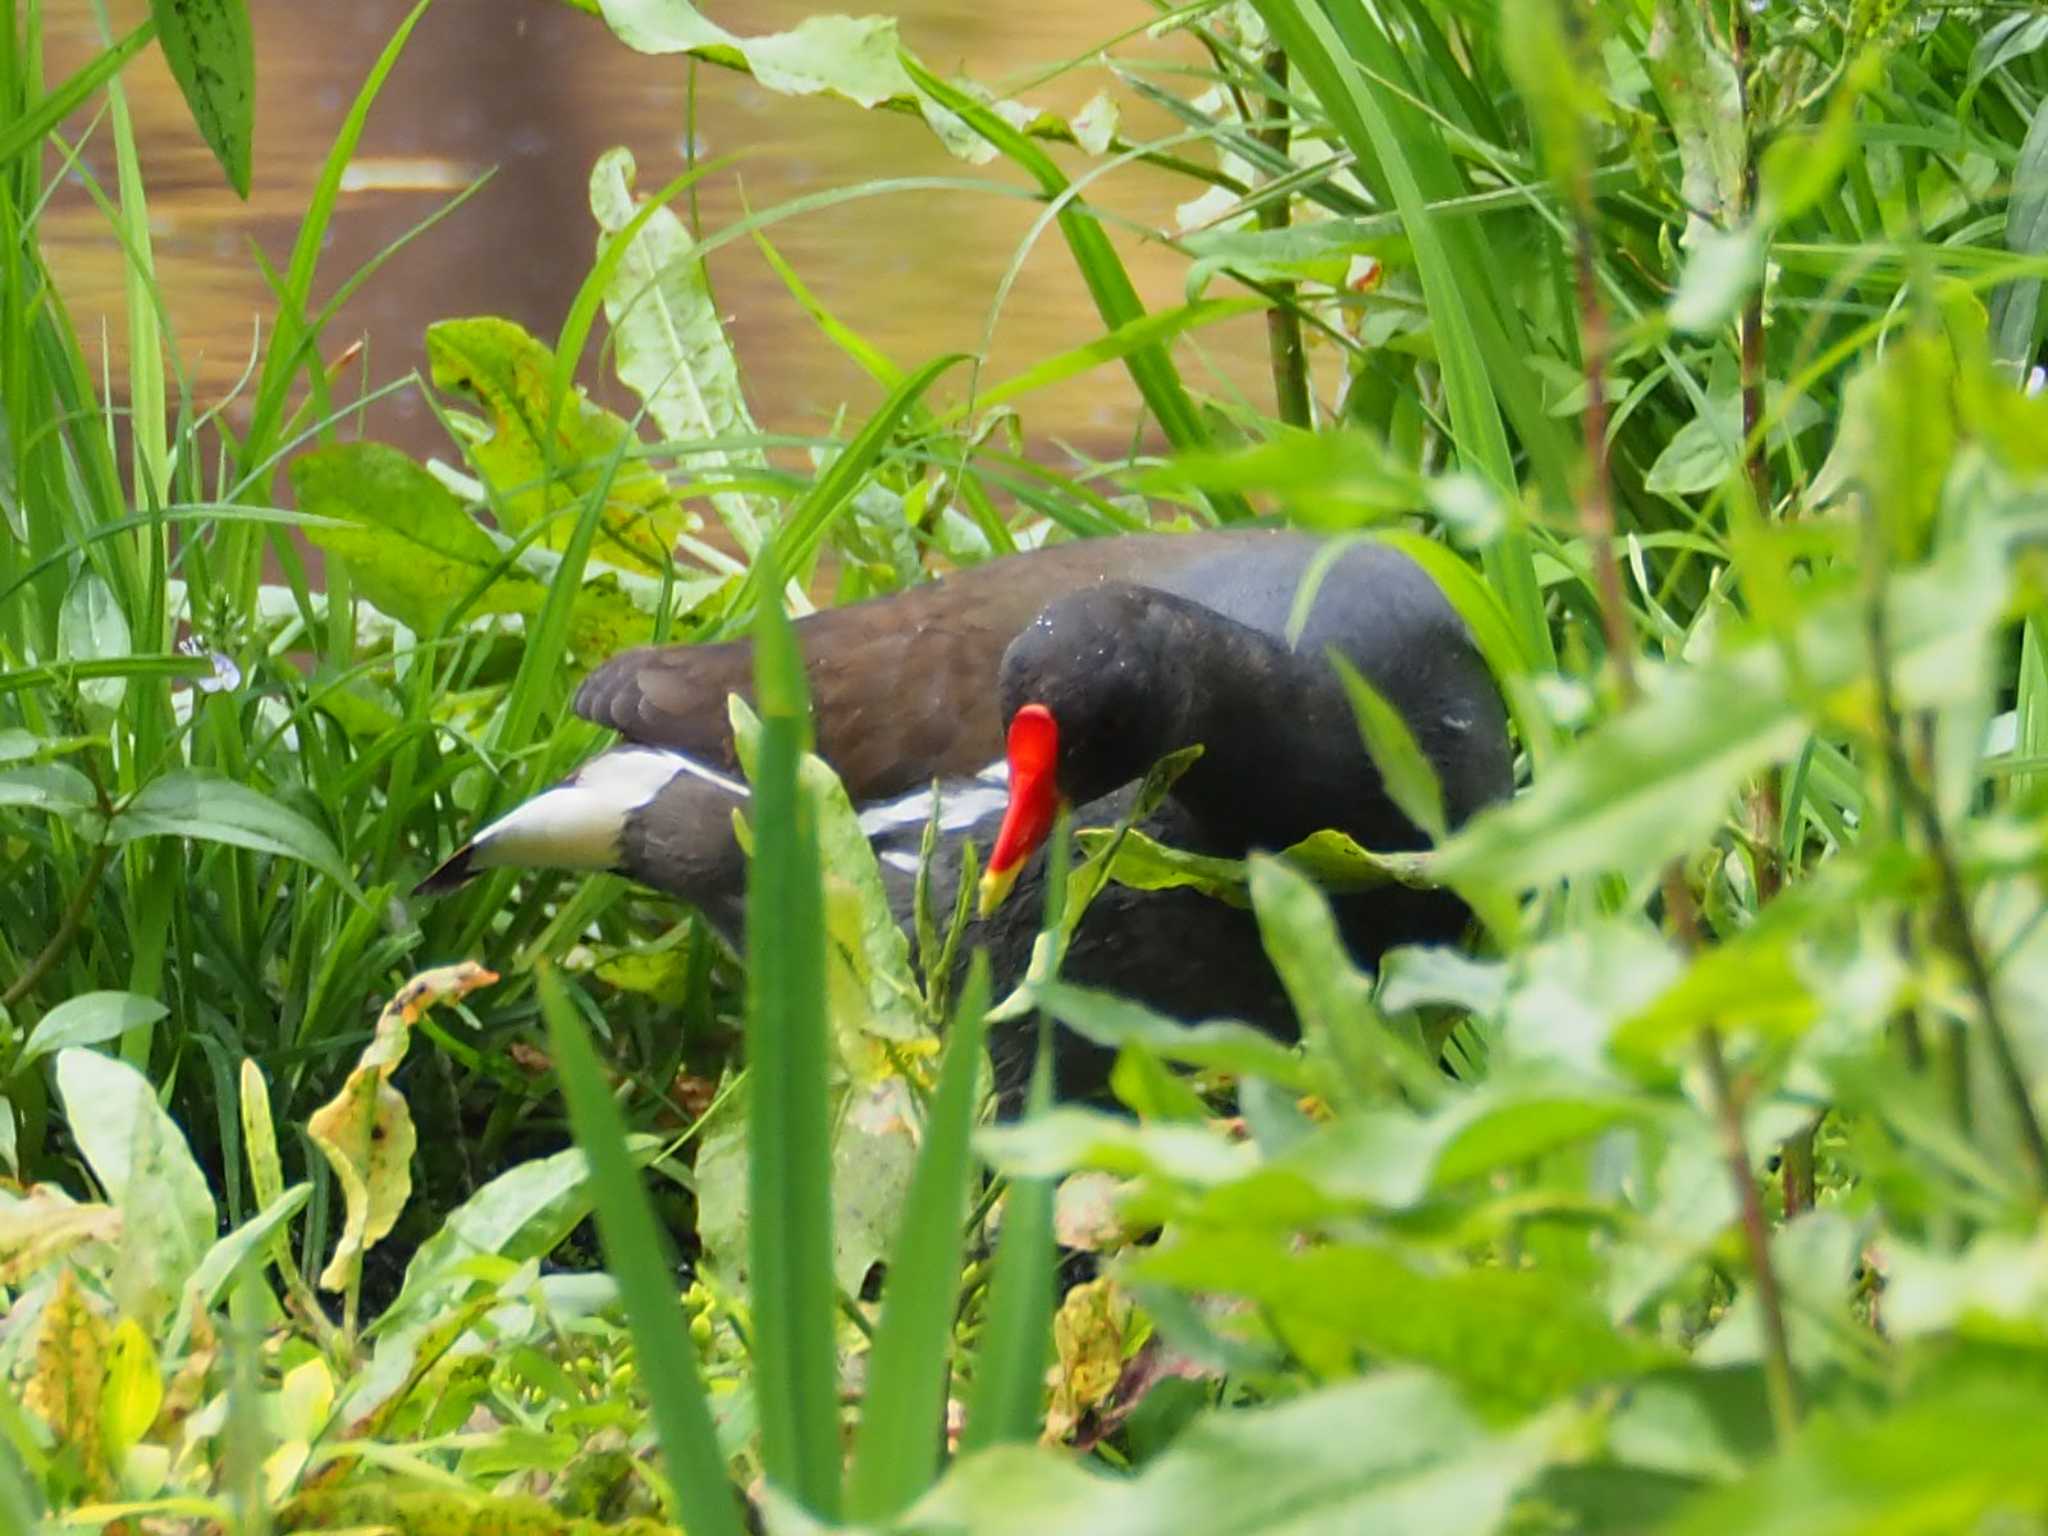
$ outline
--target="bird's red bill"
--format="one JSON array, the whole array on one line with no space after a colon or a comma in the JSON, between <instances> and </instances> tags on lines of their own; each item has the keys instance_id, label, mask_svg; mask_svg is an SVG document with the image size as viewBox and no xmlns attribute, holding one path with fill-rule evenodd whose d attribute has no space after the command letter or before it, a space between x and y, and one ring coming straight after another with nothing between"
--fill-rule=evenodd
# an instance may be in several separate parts
<instances>
[{"instance_id":1,"label":"bird's red bill","mask_svg":"<svg viewBox=\"0 0 2048 1536\"><path fill-rule=\"evenodd\" d=\"M1057 815L1058 797L1054 770L1058 748L1058 727L1050 711L1042 705L1030 704L1018 709L1010 724L1007 741L1009 801L988 866L989 876L1014 875L1015 870L1045 841Z\"/></svg>"}]
</instances>

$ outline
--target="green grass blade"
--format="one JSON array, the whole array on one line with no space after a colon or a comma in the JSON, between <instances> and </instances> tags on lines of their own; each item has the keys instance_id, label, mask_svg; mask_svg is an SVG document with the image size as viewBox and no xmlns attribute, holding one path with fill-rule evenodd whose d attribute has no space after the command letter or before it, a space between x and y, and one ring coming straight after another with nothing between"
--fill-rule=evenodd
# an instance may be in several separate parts
<instances>
[{"instance_id":1,"label":"green grass blade","mask_svg":"<svg viewBox=\"0 0 2048 1536\"><path fill-rule=\"evenodd\" d=\"M943 1440L948 1348L957 1305L970 1181L969 1143L975 1119L989 985L986 956L977 952L949 1034L923 1150L904 1207L904 1218L890 1262L882 1317L870 1358L869 1384L858 1433L848 1495L848 1515L855 1520L883 1520L902 1510L928 1486L938 1471Z\"/></svg>"},{"instance_id":2,"label":"green grass blade","mask_svg":"<svg viewBox=\"0 0 2048 1536\"><path fill-rule=\"evenodd\" d=\"M678 1518L696 1536L742 1536L743 1528L725 1461L719 1449L699 1365L677 1295L667 1243L652 1214L627 1148L624 1127L584 1028L551 965L537 970L538 992L575 1134L589 1162L595 1215L611 1273L619 1285L633 1331L641 1382L651 1398L655 1430L666 1460Z\"/></svg>"},{"instance_id":3,"label":"green grass blade","mask_svg":"<svg viewBox=\"0 0 2048 1536\"><path fill-rule=\"evenodd\" d=\"M324 162L293 247L285 278L273 339L256 392L251 424L243 446L249 461L265 457L288 406L291 380L318 335L303 323L320 251L323 247L339 195L342 176L354 156L370 110L431 0L417 0L383 48L351 105Z\"/></svg>"},{"instance_id":4,"label":"green grass blade","mask_svg":"<svg viewBox=\"0 0 2048 1536\"><path fill-rule=\"evenodd\" d=\"M836 1290L833 1268L824 920L815 814L799 783L800 760L808 745L809 720L802 665L793 631L777 600L759 602L755 625L755 684L761 723L752 808L755 854L747 896L750 1257L757 1393L765 1475L822 1519L836 1518L841 1464L834 1333ZM781 591L773 545L765 544L755 570L769 595Z\"/></svg>"},{"instance_id":5,"label":"green grass blade","mask_svg":"<svg viewBox=\"0 0 2048 1536\"><path fill-rule=\"evenodd\" d=\"M1530 690L1536 667L1495 591L1459 555L1440 542L1404 529L1369 530L1364 536L1407 553L1429 574L1450 604L1459 612L1502 692L1522 741L1539 767L1553 758L1559 749L1558 733L1548 719L1533 703Z\"/></svg>"},{"instance_id":6,"label":"green grass blade","mask_svg":"<svg viewBox=\"0 0 2048 1536\"><path fill-rule=\"evenodd\" d=\"M822 542L834 519L850 508L854 496L890 444L898 427L908 418L924 394L941 374L965 359L963 354L951 354L932 360L904 379L848 445L830 461L789 515L776 541L775 568L783 572L801 569ZM760 594L771 591L764 568L769 562L756 562L736 592L729 613L741 621L754 612Z\"/></svg>"},{"instance_id":7,"label":"green grass blade","mask_svg":"<svg viewBox=\"0 0 2048 1536\"><path fill-rule=\"evenodd\" d=\"M1421 174L1433 164L1447 164L1447 151L1435 126L1405 113L1399 122L1372 86L1329 15L1311 0L1254 0L1276 39L1313 88L1347 146L1383 179L1412 247L1433 329L1451 426L1461 460L1510 497L1518 486L1514 461L1487 359L1508 353L1502 337L1488 335L1499 329L1490 298L1491 286L1484 264L1468 260L1470 233L1455 240L1432 212L1430 194L1462 192L1464 186L1425 188ZM1511 530L1489 547L1485 557L1488 577L1502 597L1525 649L1547 667L1555 662L1539 584L1525 536ZM1354 42L1386 41L1362 7L1346 7L1358 11L1348 32ZM1553 428L1538 411L1521 413L1532 443L1547 443ZM1554 455L1539 454L1539 469L1548 467Z\"/></svg>"},{"instance_id":8,"label":"green grass blade","mask_svg":"<svg viewBox=\"0 0 2048 1536\"><path fill-rule=\"evenodd\" d=\"M1035 1441L1040 1427L1046 1359L1054 1307L1054 1179L1013 1177L1008 1189L975 1372L974 1388L960 1447L963 1456L998 1444ZM1071 829L1065 812L1057 818L1047 857L1045 912L1039 945L1052 947L1052 974L1039 975L1039 957L1033 957L1033 981L1055 981L1069 905ZM1037 1045L1026 1105L1027 1117L1050 1110L1053 1091L1053 1021L1042 1011L1037 1015Z\"/></svg>"},{"instance_id":9,"label":"green grass blade","mask_svg":"<svg viewBox=\"0 0 2048 1536\"><path fill-rule=\"evenodd\" d=\"M974 1390L960 1447L963 1456L1001 1443L1035 1441L1039 1430L1047 1349L1053 1305L1053 1179L1013 1179L1009 1187L990 1286L990 1296L977 1363Z\"/></svg>"},{"instance_id":10,"label":"green grass blade","mask_svg":"<svg viewBox=\"0 0 2048 1536\"><path fill-rule=\"evenodd\" d=\"M113 76L156 35L153 19L137 26L116 44L100 53L52 92L42 97L33 108L0 130L0 163L11 162L43 137Z\"/></svg>"},{"instance_id":11,"label":"green grass blade","mask_svg":"<svg viewBox=\"0 0 2048 1536\"><path fill-rule=\"evenodd\" d=\"M1045 196L1059 206L1058 223L1107 328L1114 333L1145 319L1147 313L1108 236L1087 206L1074 196L1068 178L1045 151L982 104L929 73L908 54L900 56L904 67L922 90L959 117L1038 182ZM1163 344L1156 342L1132 349L1124 359L1127 370L1172 446L1181 451L1208 446L1208 433ZM1251 507L1232 492L1213 496L1210 502L1220 520L1238 521L1252 516Z\"/></svg>"}]
</instances>

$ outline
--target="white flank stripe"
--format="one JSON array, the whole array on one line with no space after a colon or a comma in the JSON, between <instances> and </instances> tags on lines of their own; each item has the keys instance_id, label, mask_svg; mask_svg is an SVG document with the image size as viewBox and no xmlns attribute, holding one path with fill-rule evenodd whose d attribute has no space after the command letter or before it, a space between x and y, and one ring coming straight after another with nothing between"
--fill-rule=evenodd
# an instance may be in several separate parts
<instances>
[{"instance_id":1,"label":"white flank stripe","mask_svg":"<svg viewBox=\"0 0 2048 1536\"><path fill-rule=\"evenodd\" d=\"M963 830L1004 809L1008 802L1008 788L965 786L941 793L940 830L946 832ZM859 815L860 828L871 840L895 830L926 825L931 815L931 790L925 789L889 802L872 806Z\"/></svg>"},{"instance_id":2,"label":"white flank stripe","mask_svg":"<svg viewBox=\"0 0 2048 1536\"><path fill-rule=\"evenodd\" d=\"M914 875L918 873L920 866L920 861L917 855L898 850L886 851L880 856L881 862L904 872Z\"/></svg>"},{"instance_id":3,"label":"white flank stripe","mask_svg":"<svg viewBox=\"0 0 2048 1536\"><path fill-rule=\"evenodd\" d=\"M658 765L666 764L668 772L648 795L648 800L677 773L686 774L713 785L741 798L750 797L749 786L683 754L652 749L632 749L604 754L576 776L578 782L583 782L589 770L614 759L631 757L650 759L649 773L659 773Z\"/></svg>"},{"instance_id":4,"label":"white flank stripe","mask_svg":"<svg viewBox=\"0 0 2048 1536\"><path fill-rule=\"evenodd\" d=\"M649 748L627 748L603 754L584 765L571 779L521 805L477 834L472 843L476 867L524 866L575 869L610 869L618 864L622 831L631 814L647 804L679 775L690 775L742 799L748 795L746 786L683 755Z\"/></svg>"}]
</instances>

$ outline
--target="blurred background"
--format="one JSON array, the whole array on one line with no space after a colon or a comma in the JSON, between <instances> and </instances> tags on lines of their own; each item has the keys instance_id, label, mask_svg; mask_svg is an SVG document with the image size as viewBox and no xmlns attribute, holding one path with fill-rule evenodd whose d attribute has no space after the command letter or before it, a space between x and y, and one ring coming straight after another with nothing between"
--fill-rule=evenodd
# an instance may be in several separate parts
<instances>
[{"instance_id":1,"label":"blurred background","mask_svg":"<svg viewBox=\"0 0 2048 1536\"><path fill-rule=\"evenodd\" d=\"M635 151L645 193L684 170L692 136L700 159L744 152L741 163L700 183L695 215L701 233L808 195L884 179L933 176L1022 183L1010 165L971 166L946 154L920 120L835 100L775 96L734 71L631 52L597 19L552 0L436 0L373 108L323 255L316 300L484 171L497 171L480 193L394 256L327 330L329 359L360 339L366 352L350 376L377 385L425 365L420 333L432 318L502 314L551 342L595 251L586 180L595 157L617 143ZM273 305L251 246L281 267L335 131L374 60L410 7L401 0L315 6L300 0L253 0L258 87L253 193L245 204L228 189L155 47L125 69L154 217L158 271L177 345L202 407L234 388ZM902 365L985 345L991 300L1041 205L980 191L924 190L861 198L775 224L767 233L822 302ZM904 44L931 66L1070 114L1106 85L1116 91L1127 138L1174 130L1096 66L1038 81L1143 14L1076 0L1001 7L964 0L908 0L896 6ZM764 431L814 433L843 405L864 414L880 392L817 332L748 239L711 257L712 276ZM1048 231L1029 255L988 337L989 378L999 378L1103 330L1059 235ZM57 190L41 233L82 339L107 338L120 379L121 250L75 178ZM1113 363L1021 402L1030 451L1043 458L1123 452L1139 413L1124 369ZM1261 324L1254 316L1204 331L1182 360L1193 384L1269 405ZM147 15L147 0L56 0L47 6L51 80L60 79L101 44L103 16L116 37ZM1131 165L1088 188L1091 200L1147 229L1173 230L1175 203L1197 190L1189 181ZM1185 262L1126 227L1111 231L1149 307L1181 303ZM418 453L447 453L446 440L415 390L373 405L364 430ZM733 31L773 33L829 6L804 0L701 7ZM1203 62L1189 46L1139 37L1118 45L1118 59L1169 69ZM633 408L591 351L582 381L614 407ZM96 134L81 159L112 195L112 142ZM943 382L937 398L960 398L965 372Z\"/></svg>"}]
</instances>

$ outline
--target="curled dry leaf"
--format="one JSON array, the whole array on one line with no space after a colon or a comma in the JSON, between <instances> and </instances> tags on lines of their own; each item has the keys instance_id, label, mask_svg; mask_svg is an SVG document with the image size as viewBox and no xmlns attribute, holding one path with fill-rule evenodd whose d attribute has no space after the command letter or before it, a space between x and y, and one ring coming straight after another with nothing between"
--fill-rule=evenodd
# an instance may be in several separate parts
<instances>
[{"instance_id":1,"label":"curled dry leaf","mask_svg":"<svg viewBox=\"0 0 2048 1536\"><path fill-rule=\"evenodd\" d=\"M403 985L380 1015L373 1037L338 1095L309 1119L307 1130L328 1161L344 1194L346 1216L343 1233L318 1281L326 1290L345 1290L359 1270L363 1253L390 1232L411 1193L410 1160L418 1139L405 1100L389 1080L408 1048L411 1027L434 1004L453 1001L499 978L478 963L466 961L420 973Z\"/></svg>"}]
</instances>

